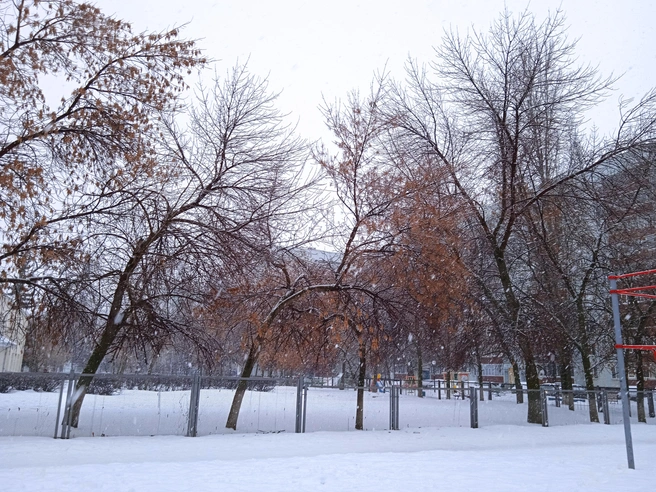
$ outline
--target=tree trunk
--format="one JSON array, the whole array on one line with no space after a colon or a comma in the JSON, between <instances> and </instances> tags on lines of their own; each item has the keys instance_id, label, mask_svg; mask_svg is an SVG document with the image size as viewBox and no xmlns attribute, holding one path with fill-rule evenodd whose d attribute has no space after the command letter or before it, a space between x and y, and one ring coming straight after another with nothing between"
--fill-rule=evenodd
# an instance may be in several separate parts
<instances>
[{"instance_id":1,"label":"tree trunk","mask_svg":"<svg viewBox=\"0 0 656 492\"><path fill-rule=\"evenodd\" d=\"M528 406L527 423L542 424L542 409L540 391L540 385L539 376L530 346L525 339L521 345L524 358L528 396Z\"/></svg>"},{"instance_id":2,"label":"tree trunk","mask_svg":"<svg viewBox=\"0 0 656 492\"><path fill-rule=\"evenodd\" d=\"M516 393L516 404L524 404L523 392L523 388L520 377L520 370L517 361L513 361L512 364L514 376L514 382Z\"/></svg>"},{"instance_id":3,"label":"tree trunk","mask_svg":"<svg viewBox=\"0 0 656 492\"><path fill-rule=\"evenodd\" d=\"M359 364L358 377L357 400L355 427L356 430L364 430L363 420L364 422L364 390L366 375L366 348L364 342L361 340L359 344Z\"/></svg>"},{"instance_id":4,"label":"tree trunk","mask_svg":"<svg viewBox=\"0 0 656 492\"><path fill-rule=\"evenodd\" d=\"M451 395L451 371L447 369L445 382L446 384L446 399L450 399Z\"/></svg>"},{"instance_id":5,"label":"tree trunk","mask_svg":"<svg viewBox=\"0 0 656 492\"><path fill-rule=\"evenodd\" d=\"M93 378L103 360L117 336L121 326L114 323L115 318L118 311L112 316L112 310L110 314L107 324L99 342L96 346L83 370L80 378L78 379L73 396L73 403L71 409L71 427L78 428L79 420L82 404L89 386L93 380Z\"/></svg>"},{"instance_id":6,"label":"tree trunk","mask_svg":"<svg viewBox=\"0 0 656 492\"><path fill-rule=\"evenodd\" d=\"M417 343L417 396L421 398L423 395L423 364L422 353L421 348L419 343Z\"/></svg>"},{"instance_id":7,"label":"tree trunk","mask_svg":"<svg viewBox=\"0 0 656 492\"><path fill-rule=\"evenodd\" d=\"M236 430L240 410L243 399L248 386L246 379L240 379L237 386L233 399L226 424L226 428ZM259 341L255 340L252 343L241 374L241 378L249 378L257 361L259 345Z\"/></svg>"},{"instance_id":8,"label":"tree trunk","mask_svg":"<svg viewBox=\"0 0 656 492\"><path fill-rule=\"evenodd\" d=\"M476 353L476 362L477 366L478 376L479 391L480 395L479 398L481 402L485 400L484 396L483 385L484 381L483 378L483 374L482 363L479 350L477 348Z\"/></svg>"},{"instance_id":9,"label":"tree trunk","mask_svg":"<svg viewBox=\"0 0 656 492\"><path fill-rule=\"evenodd\" d=\"M569 410L574 411L573 385L572 376L571 354L569 349L563 349L560 362L561 386L563 403L568 406Z\"/></svg>"},{"instance_id":10,"label":"tree trunk","mask_svg":"<svg viewBox=\"0 0 656 492\"><path fill-rule=\"evenodd\" d=\"M599 423L599 418L597 406L594 382L590 360L590 357L586 346L582 346L581 349L582 361L585 379L588 401L590 420L590 422Z\"/></svg>"},{"instance_id":11,"label":"tree trunk","mask_svg":"<svg viewBox=\"0 0 656 492\"><path fill-rule=\"evenodd\" d=\"M346 367L346 363L344 360L342 363L342 372L341 377L339 381L339 389L344 391L345 387Z\"/></svg>"}]
</instances>

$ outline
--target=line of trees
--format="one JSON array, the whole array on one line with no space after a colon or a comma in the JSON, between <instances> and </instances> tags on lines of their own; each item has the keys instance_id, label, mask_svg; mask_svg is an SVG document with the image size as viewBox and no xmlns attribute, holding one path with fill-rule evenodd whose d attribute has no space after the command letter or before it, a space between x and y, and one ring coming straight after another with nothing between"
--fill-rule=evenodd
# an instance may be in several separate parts
<instances>
[{"instance_id":1,"label":"line of trees","mask_svg":"<svg viewBox=\"0 0 656 492\"><path fill-rule=\"evenodd\" d=\"M177 29L162 33L133 33L128 23L108 17L95 7L72 0L45 1L0 1L0 220L2 224L1 278L5 293L30 315L26 361L32 369L49 369L45 357L59 353L86 373L77 383L74 426L93 374L105 370L184 371L191 367L248 377L256 373L351 373L358 387L356 428L363 428L363 393L367 375L413 364L420 379L426 360L452 371L490 356L504 356L518 376L523 369L528 390L540 389L539 367L548 360L558 364L564 389L571 388L573 368L580 361L588 390L594 388L594 371L613 360L606 276L610 273L648 268L656 237L653 220L656 142L656 93L651 92L634 105L622 103L616 132L605 137L587 129L586 111L607 98L614 80L577 61L574 42L567 39L561 12L539 22L529 13L502 13L487 32L445 33L430 64L408 60L405 80L379 74L366 95L354 90L342 100L320 106L332 140L308 144L286 122L267 83L240 65L187 95L186 77L208 65L194 41L181 40ZM633 343L654 343L653 303L636 301L626 305L626 339ZM226 426L235 429L247 384L238 385ZM642 392L649 361L639 353L629 358ZM528 395L528 422L542 422L537 391ZM598 421L593 395L589 418Z\"/></svg>"}]
</instances>

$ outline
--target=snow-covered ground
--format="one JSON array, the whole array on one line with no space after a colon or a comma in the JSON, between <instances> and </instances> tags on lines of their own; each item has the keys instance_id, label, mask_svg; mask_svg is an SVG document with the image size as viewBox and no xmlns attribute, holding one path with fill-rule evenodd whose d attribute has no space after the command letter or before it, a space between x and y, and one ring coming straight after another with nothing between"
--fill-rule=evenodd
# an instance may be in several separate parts
<instances>
[{"instance_id":1,"label":"snow-covered ground","mask_svg":"<svg viewBox=\"0 0 656 492\"><path fill-rule=\"evenodd\" d=\"M278 388L270 392L247 392L237 432L224 430L231 390L202 390L201 395L198 438L184 437L190 392L165 392L125 391L115 396L88 396L75 439L52 440L58 394L27 391L0 394L0 433L13 437L0 437L0 490L204 491L386 491L391 490L594 491L652 490L656 484L653 458L656 454L656 419L648 419L649 423L632 425L637 470L628 470L619 405L611 405L613 425L587 424L587 406L578 404L575 412L549 405L550 428L525 424L527 405L515 405L511 394L480 403L480 429L469 429L469 400L438 400L429 392L425 400L403 394L400 404L401 431L388 431L389 394L365 393L365 426L370 432L352 432L355 412L355 392L312 388L308 394L307 434L294 434L295 388Z\"/></svg>"},{"instance_id":2,"label":"snow-covered ground","mask_svg":"<svg viewBox=\"0 0 656 492\"><path fill-rule=\"evenodd\" d=\"M457 491L595 491L653 490L656 483L653 458L656 454L656 425L634 426L636 470L627 470L622 426L607 426L600 424L553 427L497 425L478 429L462 428L407 428L400 431L287 433L215 435L193 438L179 436L82 438L63 440L40 437L0 437L0 489L10 491L250 491L420 491L424 490Z\"/></svg>"}]
</instances>

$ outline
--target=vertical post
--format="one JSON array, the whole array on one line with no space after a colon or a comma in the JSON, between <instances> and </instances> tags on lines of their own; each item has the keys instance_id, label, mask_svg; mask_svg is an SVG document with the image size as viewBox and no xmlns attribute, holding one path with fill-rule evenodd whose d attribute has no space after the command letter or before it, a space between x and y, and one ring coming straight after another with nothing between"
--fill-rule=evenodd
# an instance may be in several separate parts
<instances>
[{"instance_id":1,"label":"vertical post","mask_svg":"<svg viewBox=\"0 0 656 492\"><path fill-rule=\"evenodd\" d=\"M540 400L542 407L542 427L549 427L548 412L548 401L545 389L541 387L540 392Z\"/></svg>"},{"instance_id":2,"label":"vertical post","mask_svg":"<svg viewBox=\"0 0 656 492\"><path fill-rule=\"evenodd\" d=\"M307 408L307 404L308 386L304 384L303 389L303 399L302 420L302 433L306 433L306 422Z\"/></svg>"},{"instance_id":3,"label":"vertical post","mask_svg":"<svg viewBox=\"0 0 656 492\"><path fill-rule=\"evenodd\" d=\"M623 349L617 347L616 351L617 355L618 371L620 382L620 393L622 402L623 420L628 466L631 469L635 469L630 420L630 406L625 369ZM617 290L617 279L610 277L610 286L614 323L615 339L616 345L622 345L622 338L618 294L614 292Z\"/></svg>"},{"instance_id":4,"label":"vertical post","mask_svg":"<svg viewBox=\"0 0 656 492\"><path fill-rule=\"evenodd\" d=\"M69 373L67 392L65 407L64 413L61 425L60 439L68 439L70 435L70 423L72 415L72 397L73 389L75 385L75 379L72 368L70 375Z\"/></svg>"},{"instance_id":5,"label":"vertical post","mask_svg":"<svg viewBox=\"0 0 656 492\"><path fill-rule=\"evenodd\" d=\"M461 380L460 384L461 394L461 399L464 400L465 400L465 385L464 380Z\"/></svg>"},{"instance_id":6,"label":"vertical post","mask_svg":"<svg viewBox=\"0 0 656 492\"><path fill-rule=\"evenodd\" d=\"M303 402L302 394L303 386L303 376L298 377L297 387L296 410L295 433L302 433L302 424Z\"/></svg>"},{"instance_id":7,"label":"vertical post","mask_svg":"<svg viewBox=\"0 0 656 492\"><path fill-rule=\"evenodd\" d=\"M488 382L488 400L491 401L492 399L492 382Z\"/></svg>"},{"instance_id":8,"label":"vertical post","mask_svg":"<svg viewBox=\"0 0 656 492\"><path fill-rule=\"evenodd\" d=\"M471 428L478 428L478 407L477 392L477 388L473 387L469 387L470 393L470 424Z\"/></svg>"},{"instance_id":9,"label":"vertical post","mask_svg":"<svg viewBox=\"0 0 656 492\"><path fill-rule=\"evenodd\" d=\"M390 389L390 397L389 418L389 428L390 430L394 430L393 425L394 417L394 401L395 389L393 385Z\"/></svg>"},{"instance_id":10,"label":"vertical post","mask_svg":"<svg viewBox=\"0 0 656 492\"><path fill-rule=\"evenodd\" d=\"M66 418L66 432L65 439L69 439L71 431L72 425L73 411L74 402L77 398L76 391L75 392L76 382L77 382L72 368L71 370L69 386L69 391L70 397L69 399L68 410Z\"/></svg>"},{"instance_id":11,"label":"vertical post","mask_svg":"<svg viewBox=\"0 0 656 492\"><path fill-rule=\"evenodd\" d=\"M441 385L441 380L439 380L438 379L437 384L438 399L441 400L441 390L442 392Z\"/></svg>"},{"instance_id":12,"label":"vertical post","mask_svg":"<svg viewBox=\"0 0 656 492\"><path fill-rule=\"evenodd\" d=\"M199 407L200 389L200 375L198 371L195 371L192 377L189 412L188 417L188 422L187 437L197 437L197 427Z\"/></svg>"},{"instance_id":13,"label":"vertical post","mask_svg":"<svg viewBox=\"0 0 656 492\"><path fill-rule=\"evenodd\" d=\"M390 419L390 425L389 423L390 430L399 430L399 400L400 388L397 386L392 386L390 392L390 413L389 411Z\"/></svg>"},{"instance_id":14,"label":"vertical post","mask_svg":"<svg viewBox=\"0 0 656 492\"><path fill-rule=\"evenodd\" d=\"M611 424L608 398L608 394L606 390L602 390L600 395L601 401L602 399L602 404L604 416L604 424L609 425Z\"/></svg>"},{"instance_id":15,"label":"vertical post","mask_svg":"<svg viewBox=\"0 0 656 492\"><path fill-rule=\"evenodd\" d=\"M54 438L57 439L58 429L59 429L61 412L61 408L63 397L65 382L65 378L62 378L61 380L59 397L58 402L56 420L55 425Z\"/></svg>"},{"instance_id":16,"label":"vertical post","mask_svg":"<svg viewBox=\"0 0 656 492\"><path fill-rule=\"evenodd\" d=\"M655 418L656 416L654 405L654 392L655 391L651 390L647 393L648 409L648 413L650 418Z\"/></svg>"}]
</instances>

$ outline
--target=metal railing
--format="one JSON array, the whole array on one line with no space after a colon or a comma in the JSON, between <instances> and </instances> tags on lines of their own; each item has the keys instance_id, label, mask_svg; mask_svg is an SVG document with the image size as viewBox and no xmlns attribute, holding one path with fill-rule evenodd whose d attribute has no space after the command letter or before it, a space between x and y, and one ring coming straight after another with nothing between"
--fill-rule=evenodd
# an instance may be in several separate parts
<instances>
[{"instance_id":1,"label":"metal railing","mask_svg":"<svg viewBox=\"0 0 656 492\"><path fill-rule=\"evenodd\" d=\"M602 422L609 425L623 422L616 389L564 391L553 387L521 391L525 404L517 405L517 389L461 382L449 385L441 381L432 381L422 387L423 394L403 380L388 380L385 385L356 386L317 384L317 378L259 378L248 378L237 429L241 432L297 432L354 429L356 413L356 390L361 389L365 396L363 414L364 428L397 430L403 427L450 426L470 426L474 428L500 424L526 424L528 399L539 402L540 423L544 426L579 424L589 422L593 413ZM233 396L241 378L194 374L181 376L96 374L89 388L79 415L79 426L73 427L73 406L77 395L75 389L81 374L0 373L0 435L35 435L59 438L112 435L159 435L172 434L193 436L230 432L225 426ZM653 391L645 391L642 395L647 401L648 417L654 419ZM634 400L632 414L636 416L637 404Z\"/></svg>"}]
</instances>

